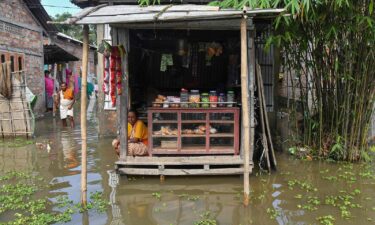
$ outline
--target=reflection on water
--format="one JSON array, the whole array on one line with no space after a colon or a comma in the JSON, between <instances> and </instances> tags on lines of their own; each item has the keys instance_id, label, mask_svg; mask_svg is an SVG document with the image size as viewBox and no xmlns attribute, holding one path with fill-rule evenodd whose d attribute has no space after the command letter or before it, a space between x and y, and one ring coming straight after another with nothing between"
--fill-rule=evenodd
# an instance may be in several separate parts
<instances>
[{"instance_id":1,"label":"reflection on water","mask_svg":"<svg viewBox=\"0 0 375 225\"><path fill-rule=\"evenodd\" d=\"M240 176L217 177L182 177L176 178L166 177L165 183L160 183L159 179L154 177L119 177L113 170L116 157L110 145L111 139L97 139L95 116L91 115L88 127L88 192L102 191L111 204L106 213L100 214L94 211L84 214L75 214L72 221L66 224L115 225L149 225L153 224L166 225L174 224L189 225L206 218L214 219L221 225L258 224L319 224L316 218L320 216L333 215L336 219L335 224L374 224L370 219L375 220L374 201L375 203L374 179L358 176L364 169L363 165L356 165L352 168L347 168L342 164L332 164L321 162L307 162L291 159L284 155L279 155L279 166L278 171L270 175L251 175L251 205L247 208L242 207L242 180ZM61 128L59 120L48 117L37 122L37 135L36 142L44 143L51 142L51 150L40 149L33 145L14 149L8 148L0 148L0 173L13 170L22 171L33 171L44 177L52 185L49 193L45 193L54 202L56 194L64 194L78 203L80 197L80 170L81 152L80 147L81 141L79 123L74 129L66 128ZM361 190L360 194L352 201L363 208L350 208L352 219L342 219L340 209L323 203L326 196L352 192L356 189ZM316 206L316 211L303 208L309 198L318 198L322 204ZM294 180L307 183L318 190L307 191L298 185L291 187L289 183ZM340 178L339 174L345 175L350 174L349 180L356 178L355 182L349 183L347 179ZM326 179L334 176L338 177L337 181ZM269 218L275 215L275 219Z\"/></svg>"}]
</instances>

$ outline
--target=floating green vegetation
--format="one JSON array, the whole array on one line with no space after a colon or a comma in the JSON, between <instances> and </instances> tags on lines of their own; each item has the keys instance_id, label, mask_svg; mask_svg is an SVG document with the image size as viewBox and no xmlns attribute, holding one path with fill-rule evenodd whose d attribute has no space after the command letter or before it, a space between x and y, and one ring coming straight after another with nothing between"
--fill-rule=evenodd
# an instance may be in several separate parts
<instances>
[{"instance_id":1,"label":"floating green vegetation","mask_svg":"<svg viewBox=\"0 0 375 225\"><path fill-rule=\"evenodd\" d=\"M211 213L210 211L206 211L204 212L200 215L201 219L201 220L194 222L194 225L217 225L217 221L216 220L211 218Z\"/></svg>"},{"instance_id":2,"label":"floating green vegetation","mask_svg":"<svg viewBox=\"0 0 375 225\"><path fill-rule=\"evenodd\" d=\"M40 182L34 182L43 180L43 179L29 173L17 172L10 172L0 177L0 218L3 213L14 216L4 224L12 225L29 224L49 224L63 222L67 222L71 220L71 215L78 211L82 212L89 209L95 209L99 212L103 212L107 209L108 203L103 200L100 192L91 193L89 202L86 208L82 208L80 204L75 204L65 196L56 196L57 203L53 203L47 199L49 197L40 197L40 193L45 192L48 186ZM56 206L59 210L55 211L47 210Z\"/></svg>"},{"instance_id":3,"label":"floating green vegetation","mask_svg":"<svg viewBox=\"0 0 375 225\"><path fill-rule=\"evenodd\" d=\"M327 180L332 181L336 181L339 179L335 176L324 176L321 178Z\"/></svg>"},{"instance_id":4,"label":"floating green vegetation","mask_svg":"<svg viewBox=\"0 0 375 225\"><path fill-rule=\"evenodd\" d=\"M13 138L11 139L0 139L0 147L11 147L9 148L21 147L33 144L35 143L34 140L27 139L23 138Z\"/></svg>"},{"instance_id":5,"label":"floating green vegetation","mask_svg":"<svg viewBox=\"0 0 375 225\"><path fill-rule=\"evenodd\" d=\"M196 201L200 199L200 196L196 195L190 195L185 193L183 194L178 195L178 197L188 199L186 200L192 201Z\"/></svg>"},{"instance_id":6,"label":"floating green vegetation","mask_svg":"<svg viewBox=\"0 0 375 225\"><path fill-rule=\"evenodd\" d=\"M154 192L153 191L152 196L159 200L161 200L161 193L159 192Z\"/></svg>"},{"instance_id":7,"label":"floating green vegetation","mask_svg":"<svg viewBox=\"0 0 375 225\"><path fill-rule=\"evenodd\" d=\"M297 186L304 190L308 191L306 192L310 192L314 191L314 192L318 191L318 189L314 187L313 186L313 185L305 181L302 181L295 179L288 181L288 185L290 190L293 190L294 187Z\"/></svg>"},{"instance_id":8,"label":"floating green vegetation","mask_svg":"<svg viewBox=\"0 0 375 225\"><path fill-rule=\"evenodd\" d=\"M327 225L331 225L335 224L333 223L335 220L335 219L332 215L326 215L328 216L323 216L316 218L320 223L320 224Z\"/></svg>"},{"instance_id":9,"label":"floating green vegetation","mask_svg":"<svg viewBox=\"0 0 375 225\"><path fill-rule=\"evenodd\" d=\"M280 217L280 212L272 208L267 208L266 212L270 215L270 219L276 219L279 215Z\"/></svg>"}]
</instances>

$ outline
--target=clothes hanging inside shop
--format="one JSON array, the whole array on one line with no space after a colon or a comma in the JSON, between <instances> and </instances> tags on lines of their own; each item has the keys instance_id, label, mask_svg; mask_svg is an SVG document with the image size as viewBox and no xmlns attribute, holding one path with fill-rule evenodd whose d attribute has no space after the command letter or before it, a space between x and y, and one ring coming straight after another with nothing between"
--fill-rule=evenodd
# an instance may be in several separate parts
<instances>
[{"instance_id":1,"label":"clothes hanging inside shop","mask_svg":"<svg viewBox=\"0 0 375 225\"><path fill-rule=\"evenodd\" d=\"M161 72L165 72L167 70L167 66L173 66L173 58L172 54L162 54L161 58L160 69Z\"/></svg>"}]
</instances>

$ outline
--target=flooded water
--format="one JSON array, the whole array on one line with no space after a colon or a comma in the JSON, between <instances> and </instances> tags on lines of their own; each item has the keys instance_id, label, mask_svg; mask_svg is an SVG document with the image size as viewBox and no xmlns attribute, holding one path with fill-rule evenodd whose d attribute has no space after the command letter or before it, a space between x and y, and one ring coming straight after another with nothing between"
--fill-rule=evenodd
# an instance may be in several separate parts
<instances>
[{"instance_id":1,"label":"flooded water","mask_svg":"<svg viewBox=\"0 0 375 225\"><path fill-rule=\"evenodd\" d=\"M318 217L331 216L335 219L332 224L375 224L375 183L373 167L360 164L355 165L296 160L286 155L278 155L278 171L271 174L261 174L255 171L251 177L251 204L245 209L242 204L242 180L240 176L213 177L166 177L165 183L161 183L157 177L132 177L118 176L112 172L116 158L111 147L111 138L98 139L96 130L95 115L90 115L88 126L88 192L101 191L111 204L105 214L91 211L87 214L74 214L72 220L66 224L115 225L148 225L157 224L161 225L216 224L226 225L253 224L331 224ZM80 128L78 124L75 129L61 128L59 120L50 117L37 121L35 141L41 145L47 140L51 141L51 151L34 144L18 148L0 147L0 174L10 171L31 171L46 179L52 187L45 193L53 202L56 195L66 195L76 202L80 200ZM0 222L6 222L6 217L2 218L0 213Z\"/></svg>"}]
</instances>

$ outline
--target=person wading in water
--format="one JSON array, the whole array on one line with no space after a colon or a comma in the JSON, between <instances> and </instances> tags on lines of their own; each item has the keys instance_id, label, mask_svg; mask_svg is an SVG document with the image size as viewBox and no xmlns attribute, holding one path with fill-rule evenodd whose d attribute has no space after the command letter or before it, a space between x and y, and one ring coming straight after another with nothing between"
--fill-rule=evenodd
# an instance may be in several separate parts
<instances>
[{"instance_id":1,"label":"person wading in water","mask_svg":"<svg viewBox=\"0 0 375 225\"><path fill-rule=\"evenodd\" d=\"M66 127L67 125L66 119L69 118L71 127L73 128L74 127L73 108L73 104L75 103L74 94L73 90L71 88L67 88L66 82L62 82L60 86L61 89L58 96L58 101L57 106L59 106L60 112L60 119L61 117L63 127Z\"/></svg>"}]
</instances>

